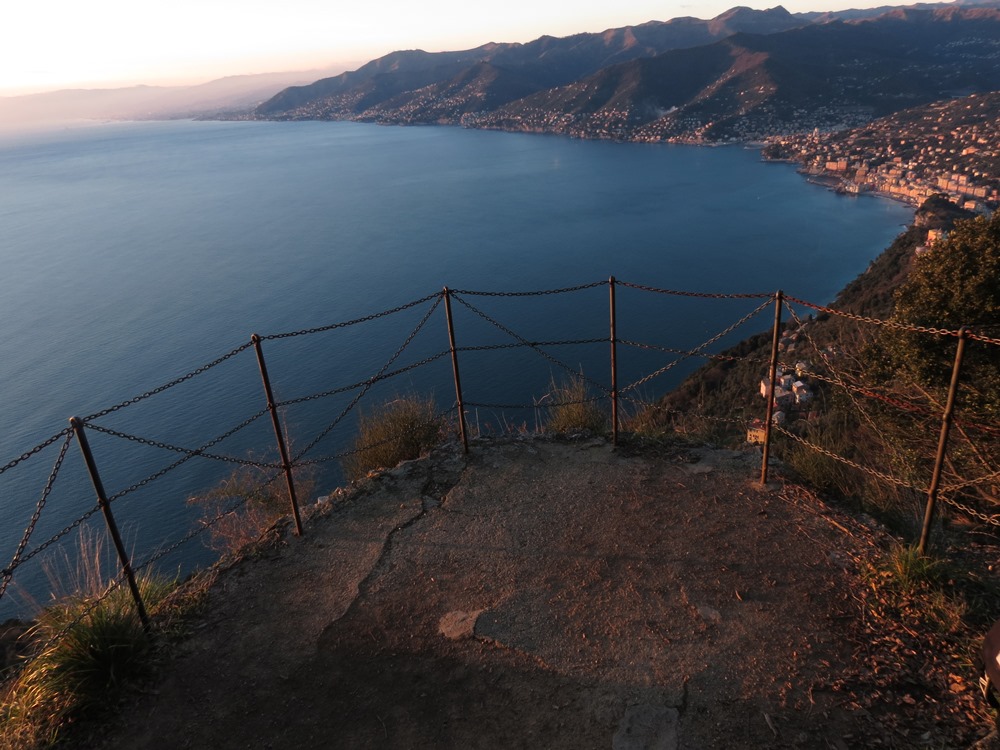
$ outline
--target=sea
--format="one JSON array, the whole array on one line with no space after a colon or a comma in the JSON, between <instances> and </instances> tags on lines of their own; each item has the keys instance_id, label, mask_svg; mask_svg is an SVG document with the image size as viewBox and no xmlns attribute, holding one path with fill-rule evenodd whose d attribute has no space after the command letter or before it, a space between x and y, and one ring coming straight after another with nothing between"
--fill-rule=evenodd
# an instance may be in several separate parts
<instances>
[{"instance_id":1,"label":"sea","mask_svg":"<svg viewBox=\"0 0 1000 750\"><path fill-rule=\"evenodd\" d=\"M334 456L350 447L358 413L408 393L431 396L443 412L454 405L455 393L441 289L449 287L468 420L481 432L534 429L555 386L581 371L597 388L609 384L609 278L645 287L717 294L786 292L823 305L867 266L912 219L912 208L877 197L846 197L806 182L791 165L764 163L757 148L632 144L442 127L393 127L341 122L101 122L0 137L0 467L17 464L0 473L0 565L20 557L0 617L43 600L60 559L71 558L80 529L103 524L75 439L59 458L64 436L24 460L18 457L66 429L70 416L89 417L196 372L191 378L92 420L109 431L86 430L96 466L132 557L181 574L212 559L201 533L177 543L200 528L200 505L188 500L211 490L237 470L267 472L236 461L275 464L275 442L254 350L247 347L201 373L198 369L247 344L257 332L278 403L283 430L294 454L313 461L314 498L344 481ZM656 347L691 349L712 339L755 309L763 300L678 297L617 285L618 337ZM620 388L679 359L667 352L619 345ZM648 400L664 393L701 362L683 358L631 392ZM770 327L770 307L721 338L714 349ZM216 458L182 458L257 414L255 421L208 450ZM417 305L357 325L337 326L426 298ZM505 348L509 344L566 340L590 343ZM538 296L473 295L577 288ZM332 326L329 330L278 338L270 336ZM401 368L399 377L366 381Z\"/></svg>"}]
</instances>

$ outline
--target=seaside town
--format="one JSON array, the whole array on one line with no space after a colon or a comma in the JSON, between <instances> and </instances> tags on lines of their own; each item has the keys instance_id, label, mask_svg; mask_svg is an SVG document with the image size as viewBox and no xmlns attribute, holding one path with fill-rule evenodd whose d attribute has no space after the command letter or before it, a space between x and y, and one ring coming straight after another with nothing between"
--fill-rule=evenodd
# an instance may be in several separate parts
<instances>
[{"instance_id":1,"label":"seaside town","mask_svg":"<svg viewBox=\"0 0 1000 750\"><path fill-rule=\"evenodd\" d=\"M996 126L1000 105L1000 94L993 93L943 101L876 120L861 128L833 133L813 133L775 137L764 149L766 158L791 160L802 164L804 173L852 194L870 192L885 195L917 206L933 194L944 194L962 208L988 215L1000 205L1000 130Z\"/></svg>"}]
</instances>

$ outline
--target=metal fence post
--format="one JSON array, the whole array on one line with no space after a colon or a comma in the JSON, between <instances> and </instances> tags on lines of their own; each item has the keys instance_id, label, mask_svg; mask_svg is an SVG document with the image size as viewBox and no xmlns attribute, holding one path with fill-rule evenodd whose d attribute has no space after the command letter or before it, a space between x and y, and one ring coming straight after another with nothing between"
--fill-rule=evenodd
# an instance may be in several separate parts
<instances>
[{"instance_id":1,"label":"metal fence post","mask_svg":"<svg viewBox=\"0 0 1000 750\"><path fill-rule=\"evenodd\" d=\"M271 385L261 347L261 337L255 333L251 338L256 354L261 375L267 403L267 409L270 414L281 460L282 469L285 476L295 527L295 534L299 536L303 535L303 530L288 452L280 425L274 400Z\"/></svg>"},{"instance_id":2,"label":"metal fence post","mask_svg":"<svg viewBox=\"0 0 1000 750\"><path fill-rule=\"evenodd\" d=\"M446 285L443 289L450 351L453 368L459 423L459 427L464 453L468 454L469 450L463 399L454 330L450 297L451 293Z\"/></svg>"},{"instance_id":3,"label":"metal fence post","mask_svg":"<svg viewBox=\"0 0 1000 750\"><path fill-rule=\"evenodd\" d=\"M783 299L783 290L778 290L775 294L775 314L772 339L771 357L769 367L766 412L764 430L764 443L763 448L760 484L765 486L768 476L768 464L770 452L772 425L774 410L774 396L781 326L781 314Z\"/></svg>"},{"instance_id":4,"label":"metal fence post","mask_svg":"<svg viewBox=\"0 0 1000 750\"><path fill-rule=\"evenodd\" d=\"M612 421L612 439L613 445L617 446L619 429L617 366L617 358L616 345L617 341L616 330L616 279L612 275L609 279L610 309L611 387Z\"/></svg>"},{"instance_id":5,"label":"metal fence post","mask_svg":"<svg viewBox=\"0 0 1000 750\"><path fill-rule=\"evenodd\" d=\"M943 412L936 457L928 492L927 502L923 524L917 551L921 555L925 555L930 535L930 529L933 519L942 470L947 448L954 409L955 398L957 393L965 345L967 338L968 330L965 326L958 331L958 340L945 408Z\"/></svg>"},{"instance_id":6,"label":"metal fence post","mask_svg":"<svg viewBox=\"0 0 1000 750\"><path fill-rule=\"evenodd\" d=\"M132 568L130 561L111 510L109 501L95 463L84 429L84 424L78 417L72 417L69 421L79 443L83 457L109 531L135 604L138 615L144 629L149 633L150 623Z\"/></svg>"}]
</instances>

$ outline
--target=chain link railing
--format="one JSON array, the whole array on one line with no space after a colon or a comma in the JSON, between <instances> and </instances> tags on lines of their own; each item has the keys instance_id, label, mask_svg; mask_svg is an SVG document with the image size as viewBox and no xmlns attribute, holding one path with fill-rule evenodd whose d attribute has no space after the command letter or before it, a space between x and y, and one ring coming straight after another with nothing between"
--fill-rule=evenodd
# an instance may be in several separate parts
<instances>
[{"instance_id":1,"label":"chain link railing","mask_svg":"<svg viewBox=\"0 0 1000 750\"><path fill-rule=\"evenodd\" d=\"M0 476L20 467L52 445L63 441L33 512L7 567L1 571L0 600L21 567L66 537L102 510L110 521L111 503L155 482L193 458L258 469L270 475L261 485L269 485L292 470L337 461L391 443L396 437L366 443L324 456L306 459L307 454L336 429L376 384L393 379L452 355L458 401L437 415L440 421L455 413L464 430L465 408L498 410L545 409L612 401L617 421L617 398L637 409L649 409L664 416L691 417L741 430L747 427L747 419L678 410L635 397L636 390L690 358L732 363L743 361L767 366L768 358L708 350L774 303L780 308L782 300L800 326L804 325L790 304L865 324L942 337L966 338L1000 347L1000 340L980 333L912 325L849 313L789 296L758 293L706 293L672 290L611 279L555 289L528 291L443 290L384 311L324 326L261 336L165 384L78 420L80 440L84 442L83 428L148 448L181 455L176 461L105 498L98 475L91 473L101 501L34 548L28 548L62 469L75 434L73 428L62 430L0 467ZM260 358L260 343L344 329L402 313L429 303L428 307L404 340L373 376L354 383L277 401L268 396L268 406L197 448L184 447L167 440L148 438L99 424L95 421L203 375L255 345ZM759 305L729 326L691 350L617 337L614 321L614 285L652 294L712 300L762 300ZM511 403L463 402L458 375L458 356L474 353L528 348L557 369L596 389L598 395L588 398ZM585 336L565 339L531 340L469 301L470 297L527 298L567 294L611 285L612 314L611 336ZM282 463L254 460L211 450L268 413L347 393L354 393L345 407L303 449ZM556 347L582 347L611 343L613 360L615 345L675 356L671 362L619 389L614 374L610 388L546 351ZM457 343L449 311L450 348L427 355L409 365L395 366L444 302L453 299L469 313L513 340L494 344ZM937 410L847 379L826 357L826 373L810 367L802 374L830 387L845 389L856 405L862 398L924 418L937 416ZM924 491L914 483L840 455L783 426L775 424L776 432L785 438L884 483L916 492ZM1000 471L991 471L983 476L957 481L939 488L943 502L987 525L1000 528L1000 515L986 514L961 500L961 492L1000 479ZM148 570L240 509L238 502L150 555L135 570ZM1000 434L998 427L968 419L955 422L991 434Z\"/></svg>"}]
</instances>

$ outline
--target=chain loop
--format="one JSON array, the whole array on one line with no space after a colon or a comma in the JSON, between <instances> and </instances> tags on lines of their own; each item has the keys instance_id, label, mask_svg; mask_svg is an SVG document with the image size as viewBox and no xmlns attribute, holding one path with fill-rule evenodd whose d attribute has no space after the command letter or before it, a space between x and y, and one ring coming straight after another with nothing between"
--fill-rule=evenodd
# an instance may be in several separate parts
<instances>
[{"instance_id":1,"label":"chain loop","mask_svg":"<svg viewBox=\"0 0 1000 750\"><path fill-rule=\"evenodd\" d=\"M196 456L213 460L266 469L282 468L277 464L271 464L217 454L209 453L202 449L192 449L180 447L165 442L144 438L94 424L89 424L88 428L108 435L147 446L187 455L191 457Z\"/></svg>"},{"instance_id":2,"label":"chain loop","mask_svg":"<svg viewBox=\"0 0 1000 750\"><path fill-rule=\"evenodd\" d=\"M1000 338L990 337L984 334L975 333L972 329L967 329L966 334L966 338L975 340L993 345L1000 346Z\"/></svg>"},{"instance_id":3,"label":"chain loop","mask_svg":"<svg viewBox=\"0 0 1000 750\"><path fill-rule=\"evenodd\" d=\"M879 471L870 467L864 466L815 444L785 429L779 425L773 425L774 429L793 440L813 450L837 461L889 483L918 492L923 490L905 481Z\"/></svg>"},{"instance_id":4,"label":"chain loop","mask_svg":"<svg viewBox=\"0 0 1000 750\"><path fill-rule=\"evenodd\" d=\"M374 378L370 378L350 385L340 387L327 391L276 403L274 407L279 408L320 399L357 389L370 384L395 377L428 364L449 355L450 351L444 350L420 361L392 371L386 372L382 375Z\"/></svg>"},{"instance_id":5,"label":"chain loop","mask_svg":"<svg viewBox=\"0 0 1000 750\"><path fill-rule=\"evenodd\" d=\"M775 297L773 293L704 293L675 290L670 290L616 280L617 285L644 291L674 296L710 299L767 299L771 300Z\"/></svg>"},{"instance_id":6,"label":"chain loop","mask_svg":"<svg viewBox=\"0 0 1000 750\"><path fill-rule=\"evenodd\" d=\"M820 312L874 325L912 332L931 334L941 336L959 337L962 329L954 330L908 324L890 320L883 320L868 316L864 316L819 305L802 300L789 295L785 295L785 300ZM988 343L1000 345L1000 339L994 339L981 335L967 332L966 337Z\"/></svg>"},{"instance_id":7,"label":"chain loop","mask_svg":"<svg viewBox=\"0 0 1000 750\"><path fill-rule=\"evenodd\" d=\"M687 356L685 357L695 356L718 361L727 361L731 362L742 361L766 364L768 360L764 358L756 357L743 357L731 355L719 354L715 354L693 350L687 350L637 342L629 340L618 338L617 343L639 349Z\"/></svg>"},{"instance_id":8,"label":"chain loop","mask_svg":"<svg viewBox=\"0 0 1000 750\"><path fill-rule=\"evenodd\" d=\"M637 389L646 383L668 371L689 357L699 354L701 351L740 327L771 304L772 300L768 299L735 323L689 352L685 352L682 356L654 372L619 390L620 394Z\"/></svg>"},{"instance_id":9,"label":"chain loop","mask_svg":"<svg viewBox=\"0 0 1000 750\"><path fill-rule=\"evenodd\" d=\"M976 478L967 480L941 488L941 493L951 493L959 491L975 485L995 480L1000 479L1000 469L989 474Z\"/></svg>"},{"instance_id":10,"label":"chain loop","mask_svg":"<svg viewBox=\"0 0 1000 750\"><path fill-rule=\"evenodd\" d=\"M529 341L504 344L486 345L464 346L456 347L456 352L488 351L521 348L536 348L542 346L578 345L599 343L607 344L609 340L607 337L597 338L555 341Z\"/></svg>"},{"instance_id":11,"label":"chain loop","mask_svg":"<svg viewBox=\"0 0 1000 750\"><path fill-rule=\"evenodd\" d=\"M138 490L182 465L192 458L202 455L205 451L245 428L268 412L266 408L253 415L225 433L215 438L199 448L191 451L187 451L184 456L168 466L152 474L128 487L107 498L109 503ZM89 429L100 429L96 425L84 424Z\"/></svg>"},{"instance_id":12,"label":"chain loop","mask_svg":"<svg viewBox=\"0 0 1000 750\"><path fill-rule=\"evenodd\" d=\"M25 564L34 557L44 551L88 520L100 510L100 504L94 506L88 511L65 527L50 538L23 556L20 560L17 565L10 568L10 572Z\"/></svg>"},{"instance_id":13,"label":"chain loop","mask_svg":"<svg viewBox=\"0 0 1000 750\"><path fill-rule=\"evenodd\" d=\"M954 499L943 494L940 498L947 504L989 525L1000 527L1000 516L989 516L961 503Z\"/></svg>"}]
</instances>

